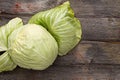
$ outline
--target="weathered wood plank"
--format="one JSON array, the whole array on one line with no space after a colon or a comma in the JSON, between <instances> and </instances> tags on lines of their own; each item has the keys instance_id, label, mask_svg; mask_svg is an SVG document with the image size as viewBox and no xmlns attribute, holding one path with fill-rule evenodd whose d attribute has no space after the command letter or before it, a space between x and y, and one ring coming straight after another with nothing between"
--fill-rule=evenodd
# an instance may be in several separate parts
<instances>
[{"instance_id":1,"label":"weathered wood plank","mask_svg":"<svg viewBox=\"0 0 120 80\"><path fill-rule=\"evenodd\" d=\"M120 41L120 18L80 18L81 24L82 24L83 36L83 40L91 40L94 41L92 40L97 41Z\"/></svg>"},{"instance_id":2,"label":"weathered wood plank","mask_svg":"<svg viewBox=\"0 0 120 80\"><path fill-rule=\"evenodd\" d=\"M72 8L73 8L77 17L120 17L120 0L115 0L113 3L113 0L70 0ZM11 0L0 0L0 12L4 13L19 14L32 14L40 11L49 9L54 7L60 4L65 1L68 1L66 0L43 0L45 1L41 0L21 0L19 1L15 0L9 1Z\"/></svg>"},{"instance_id":3,"label":"weathered wood plank","mask_svg":"<svg viewBox=\"0 0 120 80\"><path fill-rule=\"evenodd\" d=\"M118 17L116 18L120 17L120 6L119 3L120 5L120 0L115 0L113 3L113 0L70 0L73 8L75 12L77 17Z\"/></svg>"},{"instance_id":4,"label":"weathered wood plank","mask_svg":"<svg viewBox=\"0 0 120 80\"><path fill-rule=\"evenodd\" d=\"M58 57L55 63L55 65L78 65L82 63L85 64L90 63L94 63L109 64L120 64L120 44L115 44L104 42L87 41L86 41L84 41L82 42L75 47L75 48L68 53L68 55L62 57Z\"/></svg>"},{"instance_id":5,"label":"weathered wood plank","mask_svg":"<svg viewBox=\"0 0 120 80\"><path fill-rule=\"evenodd\" d=\"M72 6L75 12L76 12L76 16L79 17L118 17L116 18L120 17L119 13L120 9L120 4L119 6L120 2L119 0L114 1L114 2L113 4L113 0L96 0L98 1L94 0L75 0L77 1L71 0Z\"/></svg>"},{"instance_id":6,"label":"weathered wood plank","mask_svg":"<svg viewBox=\"0 0 120 80\"><path fill-rule=\"evenodd\" d=\"M43 71L39 71L27 70L19 68L15 69L14 71L1 73L0 76L0 80L119 80L120 78L120 65L98 65L94 64L96 65L81 65L72 67L68 66L54 66L54 65Z\"/></svg>"},{"instance_id":7,"label":"weathered wood plank","mask_svg":"<svg viewBox=\"0 0 120 80\"><path fill-rule=\"evenodd\" d=\"M16 0L11 0L13 1L7 0L0 0L0 12L3 13L18 14L33 14L33 13L48 9L49 9L56 6L66 0L18 0L20 1Z\"/></svg>"},{"instance_id":8,"label":"weathered wood plank","mask_svg":"<svg viewBox=\"0 0 120 80\"><path fill-rule=\"evenodd\" d=\"M120 41L120 18L79 18L79 20L81 21L82 27L83 36L82 34L82 40L101 41ZM10 15L0 14L0 18L1 22L0 21L0 26L6 23L11 19L15 17L20 17L22 18L24 23L27 23L30 17L30 15L26 16L28 15L22 16L24 15Z\"/></svg>"}]
</instances>

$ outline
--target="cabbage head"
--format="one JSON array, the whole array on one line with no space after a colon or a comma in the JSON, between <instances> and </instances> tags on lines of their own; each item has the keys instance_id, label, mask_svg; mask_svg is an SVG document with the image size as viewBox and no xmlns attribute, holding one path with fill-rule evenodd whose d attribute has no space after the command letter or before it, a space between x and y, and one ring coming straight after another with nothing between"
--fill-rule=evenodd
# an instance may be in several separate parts
<instances>
[{"instance_id":1,"label":"cabbage head","mask_svg":"<svg viewBox=\"0 0 120 80\"><path fill-rule=\"evenodd\" d=\"M8 48L9 46L8 52L15 64L16 64L21 67L29 69L39 70L43 70L50 66L51 64L52 66L52 64L56 58L58 54L58 46L56 41L48 31L44 28L39 25L33 24L27 24L19 28L13 32L12 33L8 40Z\"/></svg>"},{"instance_id":2,"label":"cabbage head","mask_svg":"<svg viewBox=\"0 0 120 80\"><path fill-rule=\"evenodd\" d=\"M41 25L41 27L42 27L46 28L49 32L56 40L58 44L59 50L59 54L60 56L65 55L73 48L77 45L81 38L81 34L82 34L81 30L81 26L79 21L76 17L75 19L74 13L70 6L70 4L68 1L59 6L52 9L46 11L40 12L34 15L29 21L29 23Z\"/></svg>"}]
</instances>

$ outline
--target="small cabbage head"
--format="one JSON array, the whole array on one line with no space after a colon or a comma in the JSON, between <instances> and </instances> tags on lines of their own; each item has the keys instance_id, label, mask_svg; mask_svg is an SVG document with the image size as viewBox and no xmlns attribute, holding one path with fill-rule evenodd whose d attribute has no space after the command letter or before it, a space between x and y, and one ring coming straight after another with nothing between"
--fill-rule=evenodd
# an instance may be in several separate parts
<instances>
[{"instance_id":1,"label":"small cabbage head","mask_svg":"<svg viewBox=\"0 0 120 80\"><path fill-rule=\"evenodd\" d=\"M39 70L43 70L50 66L51 64L52 66L52 64L56 58L58 54L58 46L56 41L52 36L46 29L39 25L33 24L28 24L26 25L25 25L19 28L13 32L12 33L8 40L8 48L9 46L8 52L15 64L16 64L21 67L29 69Z\"/></svg>"}]
</instances>

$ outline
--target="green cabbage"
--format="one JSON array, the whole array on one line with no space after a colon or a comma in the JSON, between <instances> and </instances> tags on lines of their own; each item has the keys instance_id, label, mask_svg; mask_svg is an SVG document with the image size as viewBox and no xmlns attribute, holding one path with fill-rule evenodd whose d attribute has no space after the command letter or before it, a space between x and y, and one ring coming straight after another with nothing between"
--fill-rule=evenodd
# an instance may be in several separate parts
<instances>
[{"instance_id":1,"label":"green cabbage","mask_svg":"<svg viewBox=\"0 0 120 80\"><path fill-rule=\"evenodd\" d=\"M12 60L11 59L11 58L8 53L7 50L8 52L8 39L12 32L16 29L23 25L22 20L19 18L16 18L12 19L12 20L8 22L9 23L1 27L0 28L0 52L3 52L4 50L4 53L0 55L0 72L4 71L8 71L12 70L16 67L16 63L15 65Z\"/></svg>"},{"instance_id":2,"label":"green cabbage","mask_svg":"<svg viewBox=\"0 0 120 80\"><path fill-rule=\"evenodd\" d=\"M39 25L33 24L28 24L26 25L25 25L14 31L9 38L8 43L9 43L9 47L8 52L10 55L13 61L19 66L25 68L39 70L43 70L50 66L51 64L52 66L52 64L56 58L58 54L58 46L56 41L47 30Z\"/></svg>"},{"instance_id":3,"label":"green cabbage","mask_svg":"<svg viewBox=\"0 0 120 80\"><path fill-rule=\"evenodd\" d=\"M15 18L9 21L8 24L4 25L5 26L0 27L0 53L4 53L0 55L0 72L13 70L17 65L20 67L30 69L39 70L43 70L47 68L51 65L52 65L58 55L62 56L65 55L72 49L77 45L81 38L82 31L81 30L81 26L79 21L76 17L75 19L74 13L70 6L70 2L66 2L61 5L57 7L46 11L40 12L36 14L29 20L28 24L24 25L23 24L22 20L19 18Z\"/></svg>"},{"instance_id":4,"label":"green cabbage","mask_svg":"<svg viewBox=\"0 0 120 80\"><path fill-rule=\"evenodd\" d=\"M47 29L56 40L58 42L59 50L59 55L62 55L60 56L67 54L68 52L69 51L78 44L79 40L80 42L81 36L81 27L80 23L78 19L74 17L74 13L70 6L70 3L69 2L65 2L65 3L57 7L46 11L40 12L34 15L29 21L29 23L41 25Z\"/></svg>"}]
</instances>

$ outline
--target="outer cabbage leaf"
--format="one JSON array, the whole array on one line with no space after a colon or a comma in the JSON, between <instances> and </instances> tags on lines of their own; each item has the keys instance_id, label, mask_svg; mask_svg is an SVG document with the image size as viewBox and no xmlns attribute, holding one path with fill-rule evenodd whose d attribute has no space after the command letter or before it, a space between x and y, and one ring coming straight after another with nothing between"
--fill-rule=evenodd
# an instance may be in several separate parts
<instances>
[{"instance_id":1,"label":"outer cabbage leaf","mask_svg":"<svg viewBox=\"0 0 120 80\"><path fill-rule=\"evenodd\" d=\"M0 72L4 71L8 71L13 70L16 66L16 64L14 64L9 55L7 52L8 46L8 38L13 31L23 25L22 20L19 18L15 18L11 20L7 23L9 24L3 25L5 26L0 27L0 52L3 52L4 50L4 53L0 55Z\"/></svg>"},{"instance_id":2,"label":"outer cabbage leaf","mask_svg":"<svg viewBox=\"0 0 120 80\"><path fill-rule=\"evenodd\" d=\"M29 23L34 23L40 25L41 25L47 29L52 35L56 40L58 44L59 48L59 55L62 55L60 56L67 54L72 48L76 46L80 40L81 38L82 30L81 32L81 27L80 23L78 19L74 17L74 13L70 6L70 3L69 2L65 2L65 3L57 7L46 11L40 12L34 15L29 21Z\"/></svg>"},{"instance_id":3,"label":"outer cabbage leaf","mask_svg":"<svg viewBox=\"0 0 120 80\"><path fill-rule=\"evenodd\" d=\"M46 29L38 25L34 24L29 24L25 25L14 31L9 38L9 45L8 45L9 47L8 52L13 60L18 66L29 69L42 70L46 69L48 67L53 63L56 58L58 54L58 46L56 41Z\"/></svg>"},{"instance_id":4,"label":"outer cabbage leaf","mask_svg":"<svg viewBox=\"0 0 120 80\"><path fill-rule=\"evenodd\" d=\"M7 52L3 53L0 57L0 72L6 71L10 71L14 69L15 67L16 69L16 66L11 59Z\"/></svg>"},{"instance_id":5,"label":"outer cabbage leaf","mask_svg":"<svg viewBox=\"0 0 120 80\"><path fill-rule=\"evenodd\" d=\"M8 38L11 33L16 29L23 25L23 23L21 19L19 18L15 18L11 20L7 23L9 24L3 25L5 26L0 27L0 51L2 51L7 50L8 44Z\"/></svg>"}]
</instances>

